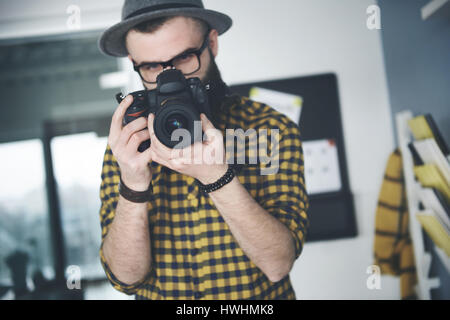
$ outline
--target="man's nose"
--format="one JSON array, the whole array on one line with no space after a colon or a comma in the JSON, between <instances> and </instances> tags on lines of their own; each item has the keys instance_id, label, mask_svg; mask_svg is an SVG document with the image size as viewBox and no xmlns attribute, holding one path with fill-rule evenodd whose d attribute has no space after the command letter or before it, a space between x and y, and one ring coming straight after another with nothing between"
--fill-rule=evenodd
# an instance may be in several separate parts
<instances>
[{"instance_id":1,"label":"man's nose","mask_svg":"<svg viewBox=\"0 0 450 320\"><path fill-rule=\"evenodd\" d=\"M169 65L165 65L161 71L159 71L157 77L162 73L167 70L175 69L175 67Z\"/></svg>"}]
</instances>

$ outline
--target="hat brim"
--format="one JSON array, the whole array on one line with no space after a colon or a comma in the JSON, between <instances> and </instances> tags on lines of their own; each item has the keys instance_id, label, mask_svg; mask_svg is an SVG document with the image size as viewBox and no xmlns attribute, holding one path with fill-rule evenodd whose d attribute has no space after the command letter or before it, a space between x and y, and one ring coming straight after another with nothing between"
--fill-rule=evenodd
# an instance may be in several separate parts
<instances>
[{"instance_id":1,"label":"hat brim","mask_svg":"<svg viewBox=\"0 0 450 320\"><path fill-rule=\"evenodd\" d=\"M179 16L184 16L196 18L204 21L209 24L210 28L215 29L220 35L227 31L232 26L232 19L226 15L216 11L197 8L185 8L181 10L177 7L172 9L165 9L147 13L119 22L108 29L103 33L99 39L99 48L104 54L117 57L124 57L128 55L128 52L125 45L125 37L129 30L140 23L149 20L162 17Z\"/></svg>"}]
</instances>

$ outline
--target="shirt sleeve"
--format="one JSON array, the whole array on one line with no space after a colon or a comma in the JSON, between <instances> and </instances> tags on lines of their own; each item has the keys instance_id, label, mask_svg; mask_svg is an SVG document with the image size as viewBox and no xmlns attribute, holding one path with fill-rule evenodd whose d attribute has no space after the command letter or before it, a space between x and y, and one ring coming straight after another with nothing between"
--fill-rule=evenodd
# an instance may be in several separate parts
<instances>
[{"instance_id":1,"label":"shirt sleeve","mask_svg":"<svg viewBox=\"0 0 450 320\"><path fill-rule=\"evenodd\" d=\"M259 202L262 207L281 222L291 231L295 244L295 259L299 257L302 251L309 223L307 213L309 205L304 179L304 161L299 127L291 121L287 121L287 125L278 130L278 134L274 133L274 129L270 130L267 140L268 151L267 156L271 163L264 163L260 165L261 171L260 175L261 187L258 193Z\"/></svg>"},{"instance_id":2,"label":"shirt sleeve","mask_svg":"<svg viewBox=\"0 0 450 320\"><path fill-rule=\"evenodd\" d=\"M102 234L101 246L99 251L100 259L103 268L109 281L115 289L129 295L135 294L140 287L145 283L147 279L141 281L130 285L122 282L113 274L108 265L104 256L103 249L104 240L109 230L110 225L114 218L119 196L118 186L120 179L120 173L118 164L113 155L109 145L108 145L105 152L101 176L100 196L101 202L100 215L100 219Z\"/></svg>"}]
</instances>

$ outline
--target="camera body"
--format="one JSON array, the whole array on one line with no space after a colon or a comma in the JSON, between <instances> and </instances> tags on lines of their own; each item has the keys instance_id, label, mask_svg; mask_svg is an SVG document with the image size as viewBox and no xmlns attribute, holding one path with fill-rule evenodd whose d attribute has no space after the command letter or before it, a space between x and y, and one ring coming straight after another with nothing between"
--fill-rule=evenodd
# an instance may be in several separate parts
<instances>
[{"instance_id":1,"label":"camera body","mask_svg":"<svg viewBox=\"0 0 450 320\"><path fill-rule=\"evenodd\" d=\"M164 70L158 77L156 89L150 90L143 90L130 93L133 97L133 102L127 109L123 118L123 126L140 117L147 117L152 112L155 116L153 124L155 134L161 143L170 148L178 147L183 148L194 143L202 140L202 130L194 130L194 125L195 121L200 121L200 114L203 113L211 120L211 112L207 90L199 78L192 78L186 79L180 71L175 69ZM190 140L172 141L172 133L177 129L187 129L190 135ZM150 147L150 140L142 142L138 149L141 153ZM125 98L122 94L118 93L115 97L119 103Z\"/></svg>"}]
</instances>

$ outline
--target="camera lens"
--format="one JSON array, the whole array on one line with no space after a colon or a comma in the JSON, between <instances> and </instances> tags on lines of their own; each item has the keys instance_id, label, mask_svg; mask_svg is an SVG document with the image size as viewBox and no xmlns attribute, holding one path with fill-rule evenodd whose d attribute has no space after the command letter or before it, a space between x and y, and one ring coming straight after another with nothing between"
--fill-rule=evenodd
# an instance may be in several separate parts
<instances>
[{"instance_id":1,"label":"camera lens","mask_svg":"<svg viewBox=\"0 0 450 320\"><path fill-rule=\"evenodd\" d=\"M189 101L178 100L176 101L172 100L168 102L156 113L154 123L154 131L159 140L166 146L170 148L184 148L194 143L194 142L202 140L202 130L194 130L195 122L199 120L199 116L198 112L193 105L189 103ZM178 132L177 129L183 129Z\"/></svg>"},{"instance_id":2,"label":"camera lens","mask_svg":"<svg viewBox=\"0 0 450 320\"><path fill-rule=\"evenodd\" d=\"M167 132L170 136L177 129L186 129L188 128L188 124L187 118L180 114L174 114L167 118L165 126Z\"/></svg>"}]
</instances>

